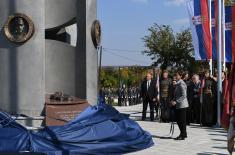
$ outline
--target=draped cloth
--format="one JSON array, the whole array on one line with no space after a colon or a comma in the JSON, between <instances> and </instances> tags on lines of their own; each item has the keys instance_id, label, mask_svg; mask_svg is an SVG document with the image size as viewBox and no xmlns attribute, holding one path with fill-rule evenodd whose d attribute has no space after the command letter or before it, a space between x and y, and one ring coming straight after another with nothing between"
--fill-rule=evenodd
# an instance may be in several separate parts
<instances>
[{"instance_id":1,"label":"draped cloth","mask_svg":"<svg viewBox=\"0 0 235 155\"><path fill-rule=\"evenodd\" d=\"M231 80L225 79L225 81L223 83L223 89L222 94L223 100L222 98L223 102L223 108L221 120L221 125L223 128L227 130L229 128L229 124L230 114L231 116L230 112L231 106L230 107L231 91L230 93L231 87Z\"/></svg>"},{"instance_id":2,"label":"draped cloth","mask_svg":"<svg viewBox=\"0 0 235 155\"><path fill-rule=\"evenodd\" d=\"M93 155L106 154L122 154L141 150L153 146L152 136L141 128L137 123L130 119L128 115L122 114L112 107L104 103L100 103L96 106L91 106L89 107L73 120L63 126L50 126L38 131L30 131L16 122L6 113L0 111L0 152L22 152L27 151L44 153L47 155L66 155L89 154Z\"/></svg>"},{"instance_id":3,"label":"draped cloth","mask_svg":"<svg viewBox=\"0 0 235 155\"><path fill-rule=\"evenodd\" d=\"M222 128L223 127L228 130L228 136L227 134L228 142L228 150L230 154L232 154L234 147L235 129L235 115L234 111L235 103L235 64L233 64L231 70L228 81L225 82L228 83L224 85L224 98L223 111L221 121Z\"/></svg>"}]
</instances>

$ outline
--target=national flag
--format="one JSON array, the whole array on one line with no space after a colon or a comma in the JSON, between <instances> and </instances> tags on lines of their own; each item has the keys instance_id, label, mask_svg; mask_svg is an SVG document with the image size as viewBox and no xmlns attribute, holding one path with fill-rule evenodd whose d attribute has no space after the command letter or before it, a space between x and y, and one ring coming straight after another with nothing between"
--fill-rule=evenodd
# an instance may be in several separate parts
<instances>
[{"instance_id":1,"label":"national flag","mask_svg":"<svg viewBox=\"0 0 235 155\"><path fill-rule=\"evenodd\" d=\"M187 2L188 10L190 21L191 28L192 32L193 41L195 56L196 61L197 60L207 60L212 58L212 40L210 30L209 16L209 12L208 5L206 0L191 0Z\"/></svg>"},{"instance_id":2,"label":"national flag","mask_svg":"<svg viewBox=\"0 0 235 155\"><path fill-rule=\"evenodd\" d=\"M235 62L235 2L231 3L233 2L228 3L230 2L226 1L225 10L225 46L226 56L227 62Z\"/></svg>"},{"instance_id":3,"label":"national flag","mask_svg":"<svg viewBox=\"0 0 235 155\"><path fill-rule=\"evenodd\" d=\"M226 62L235 62L234 59L235 61L235 32L234 28L235 22L235 5L234 7L235 1L233 2L230 0L226 0L224 1L225 5L222 5L226 8L221 9L223 18L222 22L224 25L222 28L222 36L225 36L221 39L224 43L222 49L222 54L221 52L222 58L222 60ZM218 26L218 0L213 0L211 4L211 22L212 28L211 26L212 34L212 51L213 60L217 60L217 56L218 46L217 47L218 36L217 32Z\"/></svg>"},{"instance_id":4,"label":"national flag","mask_svg":"<svg viewBox=\"0 0 235 155\"><path fill-rule=\"evenodd\" d=\"M211 4L211 27L212 43L212 56L213 60L216 60L217 58L217 40L216 36L217 32L216 22L216 18L214 17L218 16L218 13L216 7L217 7L215 1L212 1Z\"/></svg>"},{"instance_id":5,"label":"national flag","mask_svg":"<svg viewBox=\"0 0 235 155\"><path fill-rule=\"evenodd\" d=\"M218 18L219 14L218 7L218 0L212 0L211 3L211 22L212 28L211 26L212 32L212 54L213 60L217 60L218 51L218 27L219 23ZM225 22L225 14L224 9L221 10L222 16L221 22L223 23L222 26L221 30L222 32L221 38L222 42L221 52L221 58L222 62L228 62L228 61L225 56L225 42L224 44L225 39L224 35L225 31L225 27L223 25ZM224 6L225 5L222 5L222 9Z\"/></svg>"}]
</instances>

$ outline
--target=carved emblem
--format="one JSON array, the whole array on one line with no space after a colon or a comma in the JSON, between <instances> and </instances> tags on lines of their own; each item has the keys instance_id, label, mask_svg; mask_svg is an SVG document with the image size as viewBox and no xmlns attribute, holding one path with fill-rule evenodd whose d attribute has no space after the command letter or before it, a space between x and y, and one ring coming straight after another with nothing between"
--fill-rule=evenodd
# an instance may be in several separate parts
<instances>
[{"instance_id":1,"label":"carved emblem","mask_svg":"<svg viewBox=\"0 0 235 155\"><path fill-rule=\"evenodd\" d=\"M93 43L96 48L100 45L101 39L101 26L99 21L97 20L95 20L92 25L91 34Z\"/></svg>"},{"instance_id":2,"label":"carved emblem","mask_svg":"<svg viewBox=\"0 0 235 155\"><path fill-rule=\"evenodd\" d=\"M32 21L27 15L19 13L16 13L16 14L9 16L9 17L4 27L4 32L7 39L12 42L17 43L23 43L30 39L32 36L34 32L34 25Z\"/></svg>"}]
</instances>

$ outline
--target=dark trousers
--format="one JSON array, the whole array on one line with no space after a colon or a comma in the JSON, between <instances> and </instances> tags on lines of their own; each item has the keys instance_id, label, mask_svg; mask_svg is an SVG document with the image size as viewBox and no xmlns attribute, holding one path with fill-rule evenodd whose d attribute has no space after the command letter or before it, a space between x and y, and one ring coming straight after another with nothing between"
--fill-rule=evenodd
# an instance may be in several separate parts
<instances>
[{"instance_id":1,"label":"dark trousers","mask_svg":"<svg viewBox=\"0 0 235 155\"><path fill-rule=\"evenodd\" d=\"M195 97L194 99L193 97L192 104L193 112L193 116L194 122L195 120L197 124L200 124L201 118L201 107L200 98L199 97Z\"/></svg>"},{"instance_id":2,"label":"dark trousers","mask_svg":"<svg viewBox=\"0 0 235 155\"><path fill-rule=\"evenodd\" d=\"M159 106L159 102L158 101L154 103L155 105L154 106L156 114L156 117L158 117L158 112Z\"/></svg>"},{"instance_id":3,"label":"dark trousers","mask_svg":"<svg viewBox=\"0 0 235 155\"><path fill-rule=\"evenodd\" d=\"M145 120L146 118L146 114L148 105L149 103L150 111L150 117L151 121L154 121L154 109L155 103L151 100L148 98L147 98L143 100L143 109L142 116L142 120Z\"/></svg>"},{"instance_id":4,"label":"dark trousers","mask_svg":"<svg viewBox=\"0 0 235 155\"><path fill-rule=\"evenodd\" d=\"M212 126L216 124L217 123L213 121L215 121L215 113L214 108L215 110L214 105L215 107L212 95L208 94L204 94L203 97L202 112L202 125L205 126Z\"/></svg>"},{"instance_id":5,"label":"dark trousers","mask_svg":"<svg viewBox=\"0 0 235 155\"><path fill-rule=\"evenodd\" d=\"M176 111L177 123L180 130L180 136L185 137L187 137L186 124L186 116L187 108L183 108L181 109L176 109Z\"/></svg>"},{"instance_id":6,"label":"dark trousers","mask_svg":"<svg viewBox=\"0 0 235 155\"><path fill-rule=\"evenodd\" d=\"M169 99L167 98L161 98L160 101L161 112L160 121L163 122L169 122L170 120L170 112Z\"/></svg>"}]
</instances>

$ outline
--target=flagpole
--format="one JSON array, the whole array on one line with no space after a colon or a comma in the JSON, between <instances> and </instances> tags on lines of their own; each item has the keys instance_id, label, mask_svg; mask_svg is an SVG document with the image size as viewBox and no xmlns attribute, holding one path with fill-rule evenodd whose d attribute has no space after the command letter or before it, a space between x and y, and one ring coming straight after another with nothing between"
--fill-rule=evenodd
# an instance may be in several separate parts
<instances>
[{"instance_id":1,"label":"flagpole","mask_svg":"<svg viewBox=\"0 0 235 155\"><path fill-rule=\"evenodd\" d=\"M223 71L226 71L226 54L225 49L226 51L225 46L225 4L224 0L222 2L222 11L223 17L222 24L223 28L222 26L223 38L223 42L222 40L223 44L223 52L222 50L223 56Z\"/></svg>"},{"instance_id":2,"label":"flagpole","mask_svg":"<svg viewBox=\"0 0 235 155\"><path fill-rule=\"evenodd\" d=\"M218 50L217 57L218 55L217 62L218 77L217 94L217 126L219 127L221 123L220 122L221 114L220 110L221 112L220 106L222 90L222 76L221 78L222 72L222 58L221 60L222 56L221 58L222 50L222 1L224 0L218 0L218 48L217 52Z\"/></svg>"},{"instance_id":3,"label":"flagpole","mask_svg":"<svg viewBox=\"0 0 235 155\"><path fill-rule=\"evenodd\" d=\"M208 0L208 4L209 14L209 21L210 33L212 37L212 25L211 20L212 22L211 16L212 18L211 11L211 0ZM212 75L213 71L213 59L212 57L209 61L210 71L210 75Z\"/></svg>"}]
</instances>

